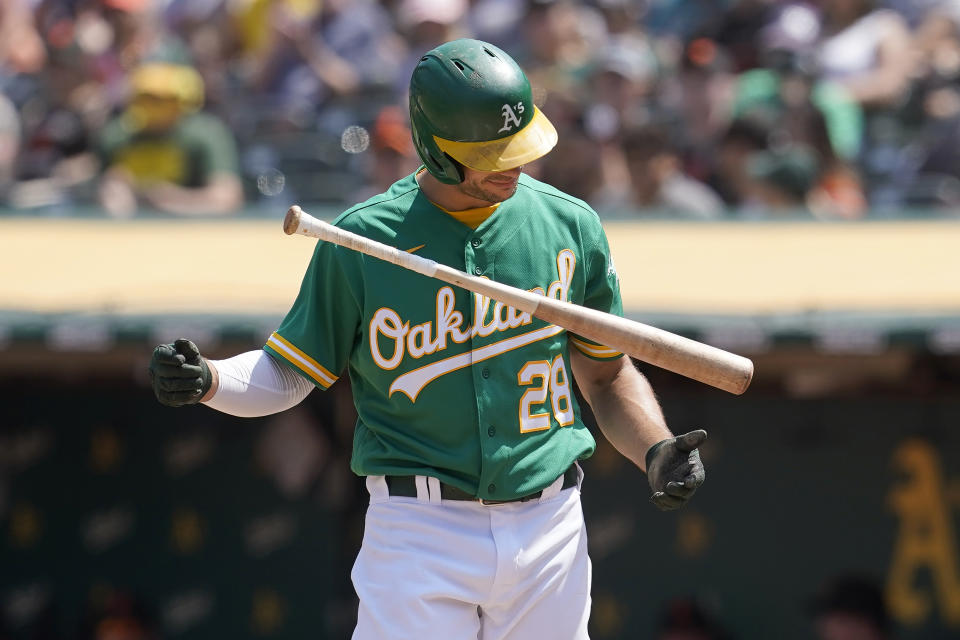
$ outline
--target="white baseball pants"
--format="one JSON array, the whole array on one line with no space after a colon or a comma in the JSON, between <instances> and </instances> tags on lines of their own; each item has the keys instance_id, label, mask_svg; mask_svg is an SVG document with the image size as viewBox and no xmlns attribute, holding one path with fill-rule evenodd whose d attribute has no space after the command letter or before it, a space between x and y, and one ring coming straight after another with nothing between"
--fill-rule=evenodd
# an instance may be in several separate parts
<instances>
[{"instance_id":1,"label":"white baseball pants","mask_svg":"<svg viewBox=\"0 0 960 640\"><path fill-rule=\"evenodd\" d=\"M367 477L370 498L362 545L351 575L360 602L358 621L352 640L586 640L590 605L591 570L578 486L561 491L562 477L545 490L538 500L487 506L470 501L440 500L439 482L433 478L417 477L418 497L389 496L383 476Z\"/></svg>"}]
</instances>

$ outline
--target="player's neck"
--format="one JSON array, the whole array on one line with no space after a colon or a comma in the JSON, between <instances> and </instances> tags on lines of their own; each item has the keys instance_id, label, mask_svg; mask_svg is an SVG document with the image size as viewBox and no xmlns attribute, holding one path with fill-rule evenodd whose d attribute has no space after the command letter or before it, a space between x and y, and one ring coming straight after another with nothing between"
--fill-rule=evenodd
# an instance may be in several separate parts
<instances>
[{"instance_id":1,"label":"player's neck","mask_svg":"<svg viewBox=\"0 0 960 640\"><path fill-rule=\"evenodd\" d=\"M444 184L427 171L422 171L415 176L422 192L430 201L448 211L453 212L492 206L494 203L464 194L456 185Z\"/></svg>"}]
</instances>

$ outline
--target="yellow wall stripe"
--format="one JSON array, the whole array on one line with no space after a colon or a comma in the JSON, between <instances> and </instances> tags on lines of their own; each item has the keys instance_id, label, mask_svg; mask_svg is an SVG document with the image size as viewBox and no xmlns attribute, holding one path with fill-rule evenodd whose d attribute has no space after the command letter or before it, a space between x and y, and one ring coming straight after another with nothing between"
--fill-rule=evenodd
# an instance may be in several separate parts
<instances>
[{"instance_id":1,"label":"yellow wall stripe","mask_svg":"<svg viewBox=\"0 0 960 640\"><path fill-rule=\"evenodd\" d=\"M601 358L611 358L620 356L623 353L605 346L591 344L570 335L569 339L580 351L588 355Z\"/></svg>"},{"instance_id":2,"label":"yellow wall stripe","mask_svg":"<svg viewBox=\"0 0 960 640\"><path fill-rule=\"evenodd\" d=\"M960 311L960 289L948 274L960 274L960 226L955 219L883 220L822 225L814 221L703 222L603 221L620 278L623 306L628 316L641 319L652 313L772 315L840 310L895 313ZM10 216L0 214L0 304L5 310L44 313L76 313L110 309L114 315L186 313L284 315L297 297L301 282L290 273L303 273L313 254L315 242L290 242L284 234L274 233L275 220L246 215L226 220L137 219L123 222L105 218ZM229 261L237 255L263 255L259 269L218 273L216 278L196 279L190 252L201 241L212 263ZM152 269L141 257L162 236L169 239L164 251L169 258L163 270ZM644 278L668 261L672 264L670 279ZM716 246L725 246L724 260L716 260ZM756 269L757 264L776 264L778 269ZM682 251L685 261L672 259Z\"/></svg>"},{"instance_id":3,"label":"yellow wall stripe","mask_svg":"<svg viewBox=\"0 0 960 640\"><path fill-rule=\"evenodd\" d=\"M326 388L333 384L338 378L309 356L275 332L267 339L267 344L275 349L289 361Z\"/></svg>"}]
</instances>

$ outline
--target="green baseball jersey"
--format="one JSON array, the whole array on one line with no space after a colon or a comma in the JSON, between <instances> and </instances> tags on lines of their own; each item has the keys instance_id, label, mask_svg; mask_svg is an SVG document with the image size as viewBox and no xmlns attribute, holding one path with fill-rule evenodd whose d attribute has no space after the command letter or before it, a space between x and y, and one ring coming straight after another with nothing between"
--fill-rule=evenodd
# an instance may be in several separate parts
<instances>
[{"instance_id":1,"label":"green baseball jersey","mask_svg":"<svg viewBox=\"0 0 960 640\"><path fill-rule=\"evenodd\" d=\"M622 355L502 303L331 243L318 242L296 301L264 349L324 389L332 385L347 368L358 415L351 467L358 475L430 475L486 499L513 499L546 487L574 461L591 455L596 441L582 422L572 389L569 344L593 359L618 358ZM333 224L350 231L479 276L607 312L621 314L619 286L604 232L596 213L583 202L522 174L516 192L474 230L428 201L412 175L395 183L388 191L346 211Z\"/></svg>"}]
</instances>

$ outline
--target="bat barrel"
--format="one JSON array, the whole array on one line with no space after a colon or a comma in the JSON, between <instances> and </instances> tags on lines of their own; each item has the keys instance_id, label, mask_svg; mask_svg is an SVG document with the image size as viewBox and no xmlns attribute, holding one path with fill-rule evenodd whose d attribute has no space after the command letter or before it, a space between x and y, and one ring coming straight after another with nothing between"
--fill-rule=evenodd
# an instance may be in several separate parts
<instances>
[{"instance_id":1,"label":"bat barrel","mask_svg":"<svg viewBox=\"0 0 960 640\"><path fill-rule=\"evenodd\" d=\"M571 303L549 298L542 298L534 315L582 336L645 362L737 395L742 394L750 384L753 376L753 363L745 357L648 325L593 309L580 307Z\"/></svg>"}]
</instances>

